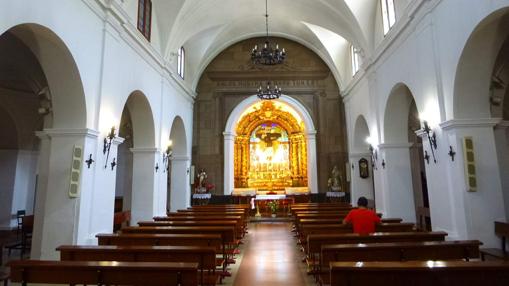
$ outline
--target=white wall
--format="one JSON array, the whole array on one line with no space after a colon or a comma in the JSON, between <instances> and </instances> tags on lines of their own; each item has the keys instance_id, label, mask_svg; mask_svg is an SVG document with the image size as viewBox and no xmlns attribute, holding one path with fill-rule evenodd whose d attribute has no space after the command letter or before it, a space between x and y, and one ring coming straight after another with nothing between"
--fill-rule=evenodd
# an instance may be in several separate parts
<instances>
[{"instance_id":1,"label":"white wall","mask_svg":"<svg viewBox=\"0 0 509 286\"><path fill-rule=\"evenodd\" d=\"M492 12L503 6L509 6L509 1L468 1L453 0L443 1L430 1L412 1L389 34L383 38L381 27L375 29L377 45L374 52L365 59L364 70L344 90L348 120L349 136L358 114L364 115L368 122L370 130L381 143L386 143L384 124L384 116L388 99L392 89L399 83L404 83L410 88L420 114L425 114L432 123L438 139L437 164L431 163L426 166L430 203L432 224L435 230L444 230L449 232L449 238L465 238L480 239L488 246L499 246L499 240L493 234L493 220L505 219L505 215L500 178L493 140L492 123L480 124L488 129L480 130L476 121L465 123L452 122L439 125L439 123L454 119L453 106L454 82L459 59L466 42L476 25ZM477 144L479 180L479 193L469 193L464 190L464 179L461 140L466 135L488 138ZM394 177L386 176L380 169L375 173L377 205L382 212L390 212L392 204L399 203L397 198L392 198L393 194L411 192L406 185L399 187L389 184ZM448 154L451 145L458 155L453 163ZM423 144L424 150L431 154L429 145L425 140ZM387 161L389 170L396 163ZM356 149L350 138L350 150Z\"/></svg>"}]
</instances>

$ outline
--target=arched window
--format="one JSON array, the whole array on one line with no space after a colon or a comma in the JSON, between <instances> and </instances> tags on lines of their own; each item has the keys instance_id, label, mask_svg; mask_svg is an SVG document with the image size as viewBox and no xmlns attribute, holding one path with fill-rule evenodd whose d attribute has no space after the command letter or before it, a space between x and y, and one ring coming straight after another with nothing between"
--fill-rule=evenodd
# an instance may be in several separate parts
<instances>
[{"instance_id":1,"label":"arched window","mask_svg":"<svg viewBox=\"0 0 509 286\"><path fill-rule=\"evenodd\" d=\"M143 34L146 39L150 41L151 29L151 20L152 8L152 4L151 0L139 0L138 11L138 16L137 27L139 31Z\"/></svg>"},{"instance_id":2,"label":"arched window","mask_svg":"<svg viewBox=\"0 0 509 286\"><path fill-rule=\"evenodd\" d=\"M396 21L395 8L394 4L394 0L380 0L381 2L381 6L383 25L384 35L386 35L395 23Z\"/></svg>"},{"instance_id":3,"label":"arched window","mask_svg":"<svg viewBox=\"0 0 509 286\"><path fill-rule=\"evenodd\" d=\"M358 72L360 67L359 56L359 52L352 44L350 47L351 60L352 68L352 76L353 76Z\"/></svg>"},{"instance_id":4,"label":"arched window","mask_svg":"<svg viewBox=\"0 0 509 286\"><path fill-rule=\"evenodd\" d=\"M184 79L185 65L185 51L183 47L181 47L178 52L178 58L177 73L178 73L180 77Z\"/></svg>"}]
</instances>

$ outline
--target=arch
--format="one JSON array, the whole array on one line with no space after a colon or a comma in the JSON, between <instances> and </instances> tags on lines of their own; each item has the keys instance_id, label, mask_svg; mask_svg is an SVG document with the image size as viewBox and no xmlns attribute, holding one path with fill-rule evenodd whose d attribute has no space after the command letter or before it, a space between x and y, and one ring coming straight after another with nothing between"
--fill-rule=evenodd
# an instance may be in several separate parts
<instances>
[{"instance_id":1,"label":"arch","mask_svg":"<svg viewBox=\"0 0 509 286\"><path fill-rule=\"evenodd\" d=\"M490 111L489 94L492 73L498 55L501 48L509 33L509 8L505 7L492 13L485 18L474 28L463 49L456 70L456 74L454 83L453 106L453 114L454 118L487 118L491 117Z\"/></svg>"},{"instance_id":2,"label":"arch","mask_svg":"<svg viewBox=\"0 0 509 286\"><path fill-rule=\"evenodd\" d=\"M190 205L189 163L190 159L187 155L187 140L185 127L183 119L179 116L176 116L173 120L170 131L170 140L172 140L173 148L173 154L171 159L168 177L170 180L171 184L168 184L170 189L167 192L167 206L172 211L185 208Z\"/></svg>"},{"instance_id":3,"label":"arch","mask_svg":"<svg viewBox=\"0 0 509 286\"><path fill-rule=\"evenodd\" d=\"M229 194L233 191L234 185L234 160L233 156L234 152L234 142L236 134L236 125L245 110L255 104L260 100L256 95L252 95L241 102L236 106L230 114L226 123L224 134L224 193ZM315 126L311 117L307 109L297 100L287 95L283 95L275 101L284 103L294 109L301 118L304 123L304 134L306 138L308 170L308 187L312 193L318 193L318 186L316 140L315 136L316 134Z\"/></svg>"},{"instance_id":4,"label":"arch","mask_svg":"<svg viewBox=\"0 0 509 286\"><path fill-rule=\"evenodd\" d=\"M305 133L312 133L316 132L314 123L306 107L297 100L291 97L292 96L283 95L275 101L286 103L296 111L304 122L305 126ZM235 127L243 112L248 108L261 100L255 95L253 95L245 99L234 108L230 114L227 121L225 128L225 133L230 133L236 135Z\"/></svg>"},{"instance_id":5,"label":"arch","mask_svg":"<svg viewBox=\"0 0 509 286\"><path fill-rule=\"evenodd\" d=\"M179 156L187 156L187 137L184 122L181 117L177 115L173 120L170 131L170 140L172 140L172 148L174 157Z\"/></svg>"},{"instance_id":6,"label":"arch","mask_svg":"<svg viewBox=\"0 0 509 286\"><path fill-rule=\"evenodd\" d=\"M155 148L155 128L154 119L151 107L147 97L143 92L136 90L130 94L125 104L124 109L128 108L131 117L133 132L133 148Z\"/></svg>"},{"instance_id":7,"label":"arch","mask_svg":"<svg viewBox=\"0 0 509 286\"><path fill-rule=\"evenodd\" d=\"M368 150L369 145L366 141L366 138L370 136L370 132L365 118L363 115L359 115L356 120L354 130L354 148L358 151L364 152L364 151Z\"/></svg>"},{"instance_id":8,"label":"arch","mask_svg":"<svg viewBox=\"0 0 509 286\"><path fill-rule=\"evenodd\" d=\"M398 83L392 89L386 103L384 115L384 121L383 142L387 144L396 143L408 143L408 115L410 111L411 105L415 100L413 94L407 85L403 83Z\"/></svg>"},{"instance_id":9,"label":"arch","mask_svg":"<svg viewBox=\"0 0 509 286\"><path fill-rule=\"evenodd\" d=\"M39 24L31 23L26 23L17 25L7 30L18 38L28 47L39 62L48 83L52 105L52 118L50 126L53 128L85 128L87 123L86 101L82 82L79 70L73 56L62 39L58 35L48 28ZM45 127L49 127L47 123Z\"/></svg>"},{"instance_id":10,"label":"arch","mask_svg":"<svg viewBox=\"0 0 509 286\"><path fill-rule=\"evenodd\" d=\"M3 138L0 142L0 149L18 149L20 144L19 143L19 139L18 128L14 119L11 113L5 108L0 105L0 130Z\"/></svg>"},{"instance_id":11,"label":"arch","mask_svg":"<svg viewBox=\"0 0 509 286\"><path fill-rule=\"evenodd\" d=\"M393 216L402 217L405 221L416 222L416 182L413 175L414 168L412 168L412 145L409 141L409 123L410 113L416 104L413 94L407 85L403 83L397 83L392 89L390 93L385 106L383 128L383 144L379 146L380 150L378 153L378 166L382 161L386 162L385 170L381 175L391 178L386 180L384 188L385 192L377 195L377 206L381 206L389 216Z\"/></svg>"}]
</instances>

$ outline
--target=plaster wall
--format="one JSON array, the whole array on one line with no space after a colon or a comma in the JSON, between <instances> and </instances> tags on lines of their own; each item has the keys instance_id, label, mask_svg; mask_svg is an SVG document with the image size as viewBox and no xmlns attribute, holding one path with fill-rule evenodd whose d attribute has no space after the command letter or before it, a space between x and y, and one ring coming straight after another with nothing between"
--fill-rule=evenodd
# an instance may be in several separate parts
<instances>
[{"instance_id":1,"label":"plaster wall","mask_svg":"<svg viewBox=\"0 0 509 286\"><path fill-rule=\"evenodd\" d=\"M415 99L418 111L432 124L437 136L438 144L436 165L432 162L426 165L432 224L434 229L448 231L450 238L481 238L486 245L497 246L499 243L493 233L493 221L505 217L498 167L496 160L489 161L494 155L488 151L490 147L489 140L478 144L480 150L478 170L486 176L479 180L479 188L486 191L482 193L468 193L459 190L464 183L463 163L462 158L458 158L453 162L447 154L450 146L459 154L462 150L460 138L445 136L438 123L454 118L453 102L455 78L459 60L466 42L472 32L481 20L500 8L509 5L509 1L471 1L466 6L464 1L453 0L449 1L423 1L410 17L406 16L400 19L393 30L380 42L371 58L365 60L360 78L354 80L346 87L349 130L359 113L366 117L371 132L378 134L377 141L382 144L394 138L385 138L389 131L384 129L384 117L392 89L399 83L407 84ZM411 185L393 186L389 188L391 177L375 174L375 186L377 197L377 206L385 213L392 213L390 205L397 202L397 198L390 198L392 192L406 192ZM475 124L465 129L461 136L479 133L474 128ZM429 144L423 140L423 151L431 152ZM365 85L370 86L368 101L366 98ZM482 118L482 114L473 114L473 117ZM491 139L494 133L484 135ZM388 167L396 162L387 161ZM371 103L366 111L366 101ZM354 148L350 140L350 151ZM475 216L469 215L470 212L476 212Z\"/></svg>"}]
</instances>

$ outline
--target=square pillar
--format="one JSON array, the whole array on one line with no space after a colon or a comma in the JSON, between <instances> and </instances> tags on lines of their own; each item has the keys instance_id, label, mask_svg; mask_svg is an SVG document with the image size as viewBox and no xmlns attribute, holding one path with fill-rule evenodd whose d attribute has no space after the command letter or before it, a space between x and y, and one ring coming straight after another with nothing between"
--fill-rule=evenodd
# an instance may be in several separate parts
<instances>
[{"instance_id":1,"label":"square pillar","mask_svg":"<svg viewBox=\"0 0 509 286\"><path fill-rule=\"evenodd\" d=\"M379 145L380 154L378 154L378 172L375 173L381 177L383 197L384 215L386 217L402 218L406 222L416 222L416 217L414 199L409 149L411 145L408 143L400 144L385 144ZM385 167L382 166L382 161L385 161ZM378 187L376 189L378 197Z\"/></svg>"},{"instance_id":2,"label":"square pillar","mask_svg":"<svg viewBox=\"0 0 509 286\"><path fill-rule=\"evenodd\" d=\"M138 221L151 220L156 215L164 214L166 197L159 199L159 191L156 187L156 172L155 167L159 157L160 153L157 148L132 148L131 151L133 154L133 174L132 183L131 206L131 224L136 225Z\"/></svg>"},{"instance_id":3,"label":"square pillar","mask_svg":"<svg viewBox=\"0 0 509 286\"><path fill-rule=\"evenodd\" d=\"M186 156L173 156L171 159L171 186L170 209L172 212L190 207L191 198L190 183L189 172L190 162L190 158Z\"/></svg>"},{"instance_id":4,"label":"square pillar","mask_svg":"<svg viewBox=\"0 0 509 286\"><path fill-rule=\"evenodd\" d=\"M453 226L461 239L478 239L482 241L485 247L499 247L501 241L494 235L494 220L505 220L504 196L501 181L501 173L499 160L496 147L494 127L501 119L456 119L444 122L440 125L449 144L457 153L454 162L450 159L446 161L450 172L447 176L449 195L447 207L453 210ZM463 152L463 139L468 136L473 139L475 165L476 169L477 191L469 192L467 188ZM440 212L433 210L433 216ZM440 177L436 178L440 181L446 181ZM442 192L447 188L442 188Z\"/></svg>"}]
</instances>

